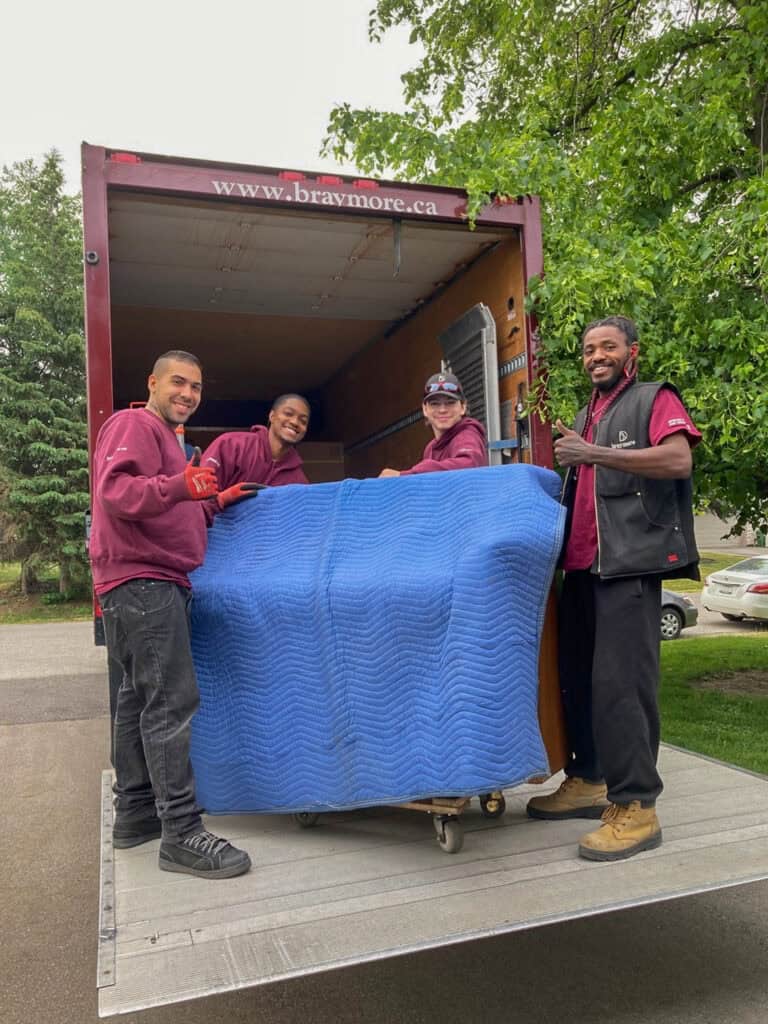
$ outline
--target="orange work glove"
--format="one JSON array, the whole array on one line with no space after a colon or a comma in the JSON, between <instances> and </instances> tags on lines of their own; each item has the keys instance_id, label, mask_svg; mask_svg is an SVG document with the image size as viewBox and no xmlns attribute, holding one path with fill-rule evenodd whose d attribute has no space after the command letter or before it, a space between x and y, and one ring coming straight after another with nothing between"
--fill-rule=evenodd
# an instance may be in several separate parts
<instances>
[{"instance_id":1,"label":"orange work glove","mask_svg":"<svg viewBox=\"0 0 768 1024\"><path fill-rule=\"evenodd\" d=\"M242 500L256 496L259 490L264 489L267 485L259 483L254 483L243 482L234 485L222 491L217 494L217 502L220 509L223 510L229 506Z\"/></svg>"},{"instance_id":2,"label":"orange work glove","mask_svg":"<svg viewBox=\"0 0 768 1024\"><path fill-rule=\"evenodd\" d=\"M184 472L185 483L191 500L200 500L210 498L218 493L218 487L215 469L211 466L202 467L200 463L201 449L195 446L193 454Z\"/></svg>"}]
</instances>

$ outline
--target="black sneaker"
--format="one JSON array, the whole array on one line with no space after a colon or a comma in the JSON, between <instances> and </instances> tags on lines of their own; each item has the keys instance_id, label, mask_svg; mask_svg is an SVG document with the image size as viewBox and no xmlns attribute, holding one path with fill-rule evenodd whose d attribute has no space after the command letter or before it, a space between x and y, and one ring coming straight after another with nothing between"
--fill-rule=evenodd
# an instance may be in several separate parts
<instances>
[{"instance_id":1,"label":"black sneaker","mask_svg":"<svg viewBox=\"0 0 768 1024\"><path fill-rule=\"evenodd\" d=\"M251 860L246 852L233 846L226 840L216 836L206 830L170 841L166 839L162 841L159 854L159 866L161 870L184 873L200 877L213 878L225 878L234 877L245 873L251 868Z\"/></svg>"},{"instance_id":2,"label":"black sneaker","mask_svg":"<svg viewBox=\"0 0 768 1024\"><path fill-rule=\"evenodd\" d=\"M112 836L113 847L117 849L131 848L161 837L162 829L159 817L154 816L137 821L122 822L116 819L113 825Z\"/></svg>"}]
</instances>

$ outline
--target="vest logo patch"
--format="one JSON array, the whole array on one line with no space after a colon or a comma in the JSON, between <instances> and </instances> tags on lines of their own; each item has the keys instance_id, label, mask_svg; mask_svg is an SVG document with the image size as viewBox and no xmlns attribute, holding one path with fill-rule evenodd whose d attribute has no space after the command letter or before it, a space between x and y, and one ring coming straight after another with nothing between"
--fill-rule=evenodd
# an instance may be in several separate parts
<instances>
[{"instance_id":1,"label":"vest logo patch","mask_svg":"<svg viewBox=\"0 0 768 1024\"><path fill-rule=\"evenodd\" d=\"M633 439L629 439L628 431L621 429L618 433L618 442L611 442L611 448L616 449L620 449L632 447L636 446L636 441Z\"/></svg>"}]
</instances>

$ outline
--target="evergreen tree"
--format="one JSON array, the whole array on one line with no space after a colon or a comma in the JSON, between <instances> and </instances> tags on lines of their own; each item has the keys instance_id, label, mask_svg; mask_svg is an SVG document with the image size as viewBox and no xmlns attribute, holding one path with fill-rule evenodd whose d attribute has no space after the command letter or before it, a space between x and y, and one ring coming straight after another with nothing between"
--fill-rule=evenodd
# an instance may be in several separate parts
<instances>
[{"instance_id":1,"label":"evergreen tree","mask_svg":"<svg viewBox=\"0 0 768 1024\"><path fill-rule=\"evenodd\" d=\"M0 179L0 488L4 496L4 521L0 529L22 561L22 589L27 592L34 587L40 566L49 562L60 566L60 592L70 594L87 586L87 564L84 548L84 512L88 506L87 451L82 290L80 200L65 194L60 155L52 150L39 166L30 160L3 169Z\"/></svg>"}]
</instances>

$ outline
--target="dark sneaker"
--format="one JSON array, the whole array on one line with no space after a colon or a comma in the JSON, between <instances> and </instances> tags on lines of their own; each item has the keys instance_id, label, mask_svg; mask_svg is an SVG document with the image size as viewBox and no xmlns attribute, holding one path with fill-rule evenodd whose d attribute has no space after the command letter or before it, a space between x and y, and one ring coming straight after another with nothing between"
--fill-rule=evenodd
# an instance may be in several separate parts
<instances>
[{"instance_id":1,"label":"dark sneaker","mask_svg":"<svg viewBox=\"0 0 768 1024\"><path fill-rule=\"evenodd\" d=\"M137 821L122 822L116 819L113 825L112 836L113 847L117 849L131 848L161 837L162 833L162 826L159 818L155 816Z\"/></svg>"},{"instance_id":2,"label":"dark sneaker","mask_svg":"<svg viewBox=\"0 0 768 1024\"><path fill-rule=\"evenodd\" d=\"M251 868L251 860L246 852L233 846L227 841L207 831L201 831L172 841L165 838L161 843L159 857L159 866L161 870L184 873L204 878L231 878L245 873Z\"/></svg>"}]
</instances>

